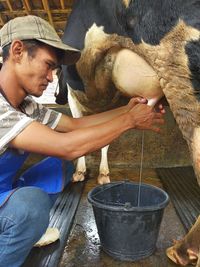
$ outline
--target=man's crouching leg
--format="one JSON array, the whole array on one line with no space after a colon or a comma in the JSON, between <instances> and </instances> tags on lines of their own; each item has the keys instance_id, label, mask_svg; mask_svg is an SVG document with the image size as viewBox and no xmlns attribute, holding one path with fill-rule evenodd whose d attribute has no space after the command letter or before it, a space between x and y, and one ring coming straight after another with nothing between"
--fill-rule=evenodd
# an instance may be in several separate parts
<instances>
[{"instance_id":1,"label":"man's crouching leg","mask_svg":"<svg viewBox=\"0 0 200 267\"><path fill-rule=\"evenodd\" d=\"M22 265L33 246L41 237L47 229L49 222L49 215L52 203L47 193L43 192L41 189L34 187L23 187L14 192L13 194L2 208L0 208L0 267L18 267Z\"/></svg>"}]
</instances>

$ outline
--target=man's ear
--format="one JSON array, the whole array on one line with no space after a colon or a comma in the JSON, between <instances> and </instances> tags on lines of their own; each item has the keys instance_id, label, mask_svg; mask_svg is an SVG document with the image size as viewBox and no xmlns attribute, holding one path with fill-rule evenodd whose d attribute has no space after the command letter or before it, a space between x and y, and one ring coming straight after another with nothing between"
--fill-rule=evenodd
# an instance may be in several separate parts
<instances>
[{"instance_id":1,"label":"man's ear","mask_svg":"<svg viewBox=\"0 0 200 267\"><path fill-rule=\"evenodd\" d=\"M11 53L13 60L15 60L16 62L20 62L21 59L25 50L25 48L23 42L20 40L15 40L11 43L10 52Z\"/></svg>"}]
</instances>

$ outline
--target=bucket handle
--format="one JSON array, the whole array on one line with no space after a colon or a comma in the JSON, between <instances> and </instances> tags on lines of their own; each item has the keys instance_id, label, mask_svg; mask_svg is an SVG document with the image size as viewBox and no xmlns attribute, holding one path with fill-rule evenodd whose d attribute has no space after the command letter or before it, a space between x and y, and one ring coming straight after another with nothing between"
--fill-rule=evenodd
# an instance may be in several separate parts
<instances>
[{"instance_id":1,"label":"bucket handle","mask_svg":"<svg viewBox=\"0 0 200 267\"><path fill-rule=\"evenodd\" d=\"M92 196L96 196L101 193L107 190L120 185L125 183L128 181L123 181L119 183L118 184L110 185L110 187L108 187L100 191L99 191Z\"/></svg>"},{"instance_id":2,"label":"bucket handle","mask_svg":"<svg viewBox=\"0 0 200 267\"><path fill-rule=\"evenodd\" d=\"M127 209L130 209L132 207L130 202L122 203L107 202L106 201L106 204L104 200L100 200L95 198L92 198L99 203L106 205L104 204L109 205L120 207L118 206L123 207Z\"/></svg>"},{"instance_id":3,"label":"bucket handle","mask_svg":"<svg viewBox=\"0 0 200 267\"><path fill-rule=\"evenodd\" d=\"M125 183L129 182L129 180L124 180L126 181L123 181L119 183L112 185L111 185L103 190L100 191L93 195L93 199L98 202L102 204L105 204L105 202L106 201L97 199L94 197L101 193L107 190ZM115 206L119 206L127 208L131 208L131 203L129 202L123 203L125 204L121 203L107 202L106 204Z\"/></svg>"}]
</instances>

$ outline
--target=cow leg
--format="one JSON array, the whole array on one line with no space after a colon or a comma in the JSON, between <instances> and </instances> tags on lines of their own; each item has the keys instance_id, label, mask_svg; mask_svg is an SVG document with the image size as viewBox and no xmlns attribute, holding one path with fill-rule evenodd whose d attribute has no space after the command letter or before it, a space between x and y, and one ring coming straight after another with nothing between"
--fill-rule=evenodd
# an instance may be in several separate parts
<instances>
[{"instance_id":1,"label":"cow leg","mask_svg":"<svg viewBox=\"0 0 200 267\"><path fill-rule=\"evenodd\" d=\"M198 261L196 267L200 267L200 252L199 254Z\"/></svg>"},{"instance_id":2,"label":"cow leg","mask_svg":"<svg viewBox=\"0 0 200 267\"><path fill-rule=\"evenodd\" d=\"M75 174L74 172L73 176L73 182L83 181L85 178L86 168L85 157L83 156L79 158L78 157L76 168Z\"/></svg>"},{"instance_id":3,"label":"cow leg","mask_svg":"<svg viewBox=\"0 0 200 267\"><path fill-rule=\"evenodd\" d=\"M72 115L74 118L78 118L83 116L83 109L81 105L79 105L79 103L76 98L74 94L73 95L73 90L68 84L68 101L69 105ZM78 158L76 168L75 174L74 172L73 177L73 181L75 182L82 181L85 179L86 167L85 158L83 155L82 157Z\"/></svg>"},{"instance_id":4,"label":"cow leg","mask_svg":"<svg viewBox=\"0 0 200 267\"><path fill-rule=\"evenodd\" d=\"M101 149L101 159L99 171L99 175L97 179L98 183L101 184L105 184L110 183L109 171L107 155L108 150L109 146L109 145L106 146Z\"/></svg>"},{"instance_id":5,"label":"cow leg","mask_svg":"<svg viewBox=\"0 0 200 267\"><path fill-rule=\"evenodd\" d=\"M196 222L188 233L183 239L179 241L175 241L175 245L167 249L166 253L169 258L177 264L179 264L183 266L185 266L189 264L197 264L196 267L199 267L200 261L200 216L199 216Z\"/></svg>"}]
</instances>

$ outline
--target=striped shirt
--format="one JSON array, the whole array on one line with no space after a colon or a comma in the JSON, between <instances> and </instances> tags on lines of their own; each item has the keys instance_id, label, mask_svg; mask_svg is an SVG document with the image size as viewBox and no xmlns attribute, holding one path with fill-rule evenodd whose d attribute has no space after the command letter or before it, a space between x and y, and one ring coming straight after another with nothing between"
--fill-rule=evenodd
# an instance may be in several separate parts
<instances>
[{"instance_id":1,"label":"striped shirt","mask_svg":"<svg viewBox=\"0 0 200 267\"><path fill-rule=\"evenodd\" d=\"M42 105L35 102L31 96L27 96L24 100L20 107L23 112L18 111L9 104L2 94L0 94L0 155L7 149L9 142L13 139L31 123L34 121L37 121L53 129L57 126L61 116L61 113L55 111L47 108Z\"/></svg>"}]
</instances>

